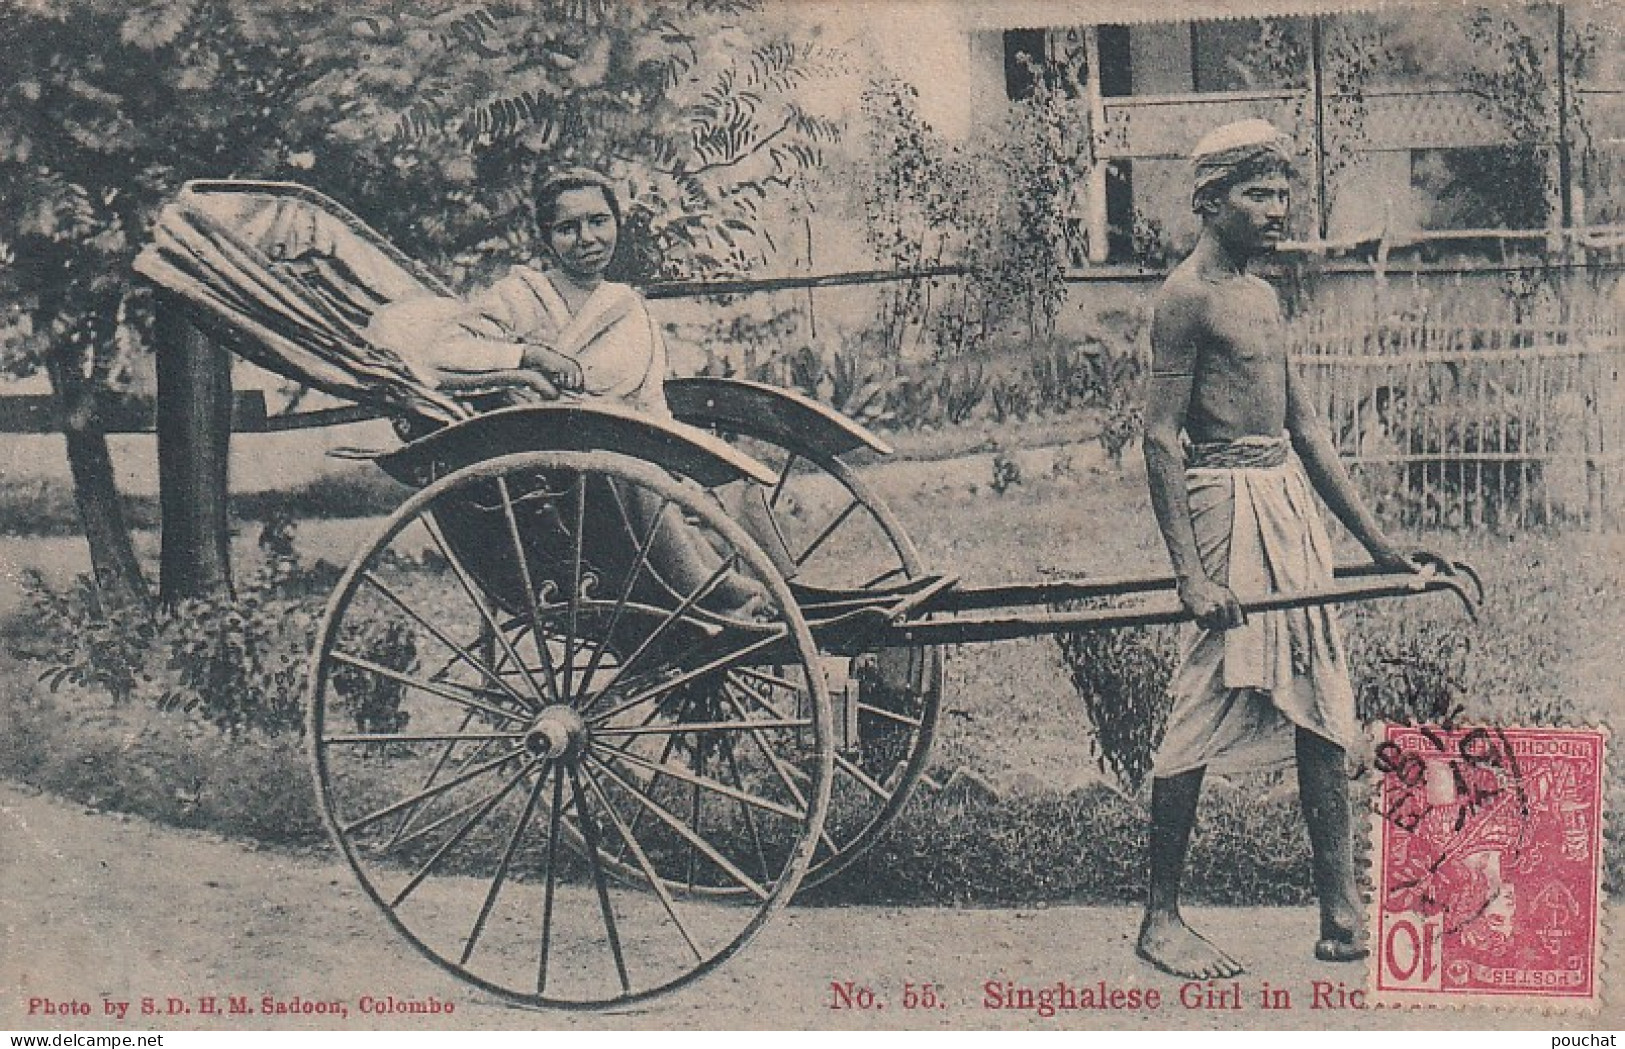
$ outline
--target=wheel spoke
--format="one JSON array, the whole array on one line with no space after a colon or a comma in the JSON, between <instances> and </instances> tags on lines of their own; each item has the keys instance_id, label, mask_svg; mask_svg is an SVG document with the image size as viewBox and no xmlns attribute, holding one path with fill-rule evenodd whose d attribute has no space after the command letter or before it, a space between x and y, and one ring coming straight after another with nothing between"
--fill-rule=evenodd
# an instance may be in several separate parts
<instances>
[{"instance_id":1,"label":"wheel spoke","mask_svg":"<svg viewBox=\"0 0 1625 1049\"><path fill-rule=\"evenodd\" d=\"M680 734L703 732L741 732L768 729L798 729L811 727L814 723L810 718L790 719L694 722L619 728L615 727L602 727L593 729L596 736L634 736Z\"/></svg>"},{"instance_id":2,"label":"wheel spoke","mask_svg":"<svg viewBox=\"0 0 1625 1049\"><path fill-rule=\"evenodd\" d=\"M734 799L745 805L763 809L793 820L805 819L807 812L795 810L772 801L726 785L720 781L677 766L668 765L664 761L657 763L630 753L610 748L603 748L612 752L614 760L622 760L641 769L663 775Z\"/></svg>"},{"instance_id":3,"label":"wheel spoke","mask_svg":"<svg viewBox=\"0 0 1625 1049\"><path fill-rule=\"evenodd\" d=\"M355 745L377 743L464 742L486 742L522 739L524 732L488 733L446 732L417 735L408 733L374 734L351 734L330 736L323 739L323 744L342 745Z\"/></svg>"},{"instance_id":4,"label":"wheel spoke","mask_svg":"<svg viewBox=\"0 0 1625 1049\"><path fill-rule=\"evenodd\" d=\"M589 788L596 798L624 843L631 851L646 880L659 899L670 918L697 961L704 961L705 956L677 913L675 903L661 878L656 874L650 861L636 839L634 833L624 822L590 769L584 765L579 769Z\"/></svg>"},{"instance_id":5,"label":"wheel spoke","mask_svg":"<svg viewBox=\"0 0 1625 1049\"><path fill-rule=\"evenodd\" d=\"M740 813L745 821L757 856L763 880L770 880L768 862L753 808L741 798L739 802ZM737 789L743 790L743 781L733 743L729 741L723 748ZM796 819L806 818L804 813Z\"/></svg>"},{"instance_id":6,"label":"wheel spoke","mask_svg":"<svg viewBox=\"0 0 1625 1049\"><path fill-rule=\"evenodd\" d=\"M544 693L517 652L476 584L444 538L438 523L431 515L425 515L421 520L442 556L452 568L454 575L487 626L496 641L501 645L508 660L519 668L538 704L546 702Z\"/></svg>"},{"instance_id":7,"label":"wheel spoke","mask_svg":"<svg viewBox=\"0 0 1625 1049\"><path fill-rule=\"evenodd\" d=\"M510 541L516 557L529 618L528 628L545 672L547 689L553 703L562 702L556 674L547 645L541 634L541 619L533 577L518 525L512 498L506 477L499 476L496 480Z\"/></svg>"},{"instance_id":8,"label":"wheel spoke","mask_svg":"<svg viewBox=\"0 0 1625 1049\"><path fill-rule=\"evenodd\" d=\"M608 940L623 992L630 995L631 989L621 944L601 860L598 834L592 818L587 808L577 764L570 764L569 769L572 789L580 825L587 849L589 864Z\"/></svg>"},{"instance_id":9,"label":"wheel spoke","mask_svg":"<svg viewBox=\"0 0 1625 1049\"><path fill-rule=\"evenodd\" d=\"M856 706L859 711L869 713L917 729L922 728L922 722L918 719L882 708L859 702Z\"/></svg>"},{"instance_id":10,"label":"wheel spoke","mask_svg":"<svg viewBox=\"0 0 1625 1049\"><path fill-rule=\"evenodd\" d=\"M549 759L536 757L523 766L449 837L430 857L390 902L391 909L398 908L451 850L461 843L476 826L481 823L528 773Z\"/></svg>"},{"instance_id":11,"label":"wheel spoke","mask_svg":"<svg viewBox=\"0 0 1625 1049\"><path fill-rule=\"evenodd\" d=\"M342 832L347 835L429 798L436 796L497 768L521 755L523 750L515 748L485 763L433 786L428 787L366 815L342 827Z\"/></svg>"},{"instance_id":12,"label":"wheel spoke","mask_svg":"<svg viewBox=\"0 0 1625 1049\"><path fill-rule=\"evenodd\" d=\"M542 935L540 944L536 992L539 996L545 991L547 976L557 875L556 863L563 804L563 777L555 767L553 778L553 789L548 831L544 893Z\"/></svg>"},{"instance_id":13,"label":"wheel spoke","mask_svg":"<svg viewBox=\"0 0 1625 1049\"><path fill-rule=\"evenodd\" d=\"M791 452L788 456L776 481L767 503L770 510L776 508L785 488L787 482L791 475L792 469L799 458L797 453Z\"/></svg>"},{"instance_id":14,"label":"wheel spoke","mask_svg":"<svg viewBox=\"0 0 1625 1049\"><path fill-rule=\"evenodd\" d=\"M396 840L387 843L381 851L386 853L400 847L414 842L433 834L448 824L464 817L487 802L489 797L477 797L463 804L449 812L407 833L401 833ZM414 809L414 813L420 810Z\"/></svg>"},{"instance_id":15,"label":"wheel spoke","mask_svg":"<svg viewBox=\"0 0 1625 1049\"><path fill-rule=\"evenodd\" d=\"M771 633L744 647L714 658L699 666L662 681L605 712L590 719L593 724L600 725L622 712L659 697L688 682L712 672L729 663L749 656L780 641L789 632L781 625Z\"/></svg>"},{"instance_id":16,"label":"wheel spoke","mask_svg":"<svg viewBox=\"0 0 1625 1049\"><path fill-rule=\"evenodd\" d=\"M480 911L467 939L459 963L466 965L473 952L502 888L519 845L534 813L538 801L550 773L557 775L556 766L539 775L529 794L523 811L515 825L504 850Z\"/></svg>"},{"instance_id":17,"label":"wheel spoke","mask_svg":"<svg viewBox=\"0 0 1625 1049\"><path fill-rule=\"evenodd\" d=\"M737 676L747 677L765 684L776 686L789 692L795 693L801 691L803 686L783 677L766 673L751 667L737 667L726 672L730 677Z\"/></svg>"},{"instance_id":18,"label":"wheel spoke","mask_svg":"<svg viewBox=\"0 0 1625 1049\"><path fill-rule=\"evenodd\" d=\"M620 673L624 675L651 649L653 645L673 624L677 622L700 600L717 588L732 568L734 558L730 558L722 563L704 583L681 601L640 643L637 648L621 665ZM600 697L595 697L583 709L590 710Z\"/></svg>"},{"instance_id":19,"label":"wheel spoke","mask_svg":"<svg viewBox=\"0 0 1625 1049\"><path fill-rule=\"evenodd\" d=\"M564 684L563 695L574 699L573 685L576 637L577 633L579 604L582 599L582 564L585 523L586 477L585 473L577 473L575 487L575 515L572 542L572 583L564 649Z\"/></svg>"},{"instance_id":20,"label":"wheel spoke","mask_svg":"<svg viewBox=\"0 0 1625 1049\"><path fill-rule=\"evenodd\" d=\"M360 577L376 589L395 606L415 621L455 654L458 658L523 706L534 708L531 701L516 691L493 669L487 666L454 641L425 617L412 608L391 588L370 571L363 571Z\"/></svg>"},{"instance_id":21,"label":"wheel spoke","mask_svg":"<svg viewBox=\"0 0 1625 1049\"><path fill-rule=\"evenodd\" d=\"M702 798L699 786L693 784L690 788L690 825L697 835L703 835L703 823ZM694 846L690 844L687 850L687 876L686 881L688 892L693 893L697 878L698 854ZM703 774L704 768L704 751L705 739L696 741L694 752L694 759L698 771Z\"/></svg>"},{"instance_id":22,"label":"wheel spoke","mask_svg":"<svg viewBox=\"0 0 1625 1049\"><path fill-rule=\"evenodd\" d=\"M601 745L600 749L620 755L626 754L631 746L635 745L638 737L626 736L618 746L611 746L606 743ZM678 737L674 734L667 737L657 762L663 764L669 757L678 742ZM645 812L640 808L632 814L630 825L631 832L636 833ZM673 716L679 720L685 716L691 705L690 698L685 698ZM639 727L646 726L662 713L658 706L649 712L639 724ZM652 790L659 779L658 773L650 779L648 786ZM618 863L624 855L625 844L616 853L615 859Z\"/></svg>"},{"instance_id":23,"label":"wheel spoke","mask_svg":"<svg viewBox=\"0 0 1625 1049\"><path fill-rule=\"evenodd\" d=\"M714 864L761 900L766 901L769 897L768 892L725 857L710 843L689 827L679 818L624 779L611 767L595 758L595 762L609 778L615 782L656 818L668 826L687 842L695 847Z\"/></svg>"},{"instance_id":24,"label":"wheel spoke","mask_svg":"<svg viewBox=\"0 0 1625 1049\"><path fill-rule=\"evenodd\" d=\"M861 503L854 498L817 536L794 560L797 566L803 566L813 553L829 539L850 517L853 512L860 508Z\"/></svg>"},{"instance_id":25,"label":"wheel spoke","mask_svg":"<svg viewBox=\"0 0 1625 1049\"><path fill-rule=\"evenodd\" d=\"M331 654L332 659L412 688L418 689L464 707L507 722L514 722L523 720L517 713L484 704L455 692L452 688L465 687L454 683L437 684L408 675L359 656L336 649Z\"/></svg>"},{"instance_id":26,"label":"wheel spoke","mask_svg":"<svg viewBox=\"0 0 1625 1049\"><path fill-rule=\"evenodd\" d=\"M452 741L443 748L439 757L420 785L419 790L432 785L456 751L457 743ZM410 827L418 810L414 807L403 813L394 833L385 846L385 852L394 847ZM474 710L465 711L457 732L464 732L475 717ZM483 744L466 756L461 768L466 768L468 764L486 750L488 745ZM450 666L449 662L442 672Z\"/></svg>"},{"instance_id":27,"label":"wheel spoke","mask_svg":"<svg viewBox=\"0 0 1625 1049\"><path fill-rule=\"evenodd\" d=\"M798 804L810 810L810 805L806 797L796 785L792 775L793 767L787 766L783 760L762 737L759 732L752 730L748 734L773 769L783 785ZM737 691L743 691L759 700L752 691L729 682L722 691L722 696L734 709L738 717L747 724L751 723L747 712L734 694ZM820 828L820 840L834 854L840 853L827 828Z\"/></svg>"},{"instance_id":28,"label":"wheel spoke","mask_svg":"<svg viewBox=\"0 0 1625 1049\"><path fill-rule=\"evenodd\" d=\"M606 640L612 638L637 582L647 566L651 550L665 519L667 509L671 506L671 500L663 498L655 512L647 531L640 541L633 566L612 610L607 625L600 634ZM595 650L583 674L579 690L580 696L588 694L593 679L608 645L600 644ZM611 480L609 487L623 520L627 520L627 511L615 483Z\"/></svg>"},{"instance_id":29,"label":"wheel spoke","mask_svg":"<svg viewBox=\"0 0 1625 1049\"><path fill-rule=\"evenodd\" d=\"M889 801L892 794L855 764L837 752L834 756L834 762L837 767L845 771L855 780L883 801Z\"/></svg>"}]
</instances>

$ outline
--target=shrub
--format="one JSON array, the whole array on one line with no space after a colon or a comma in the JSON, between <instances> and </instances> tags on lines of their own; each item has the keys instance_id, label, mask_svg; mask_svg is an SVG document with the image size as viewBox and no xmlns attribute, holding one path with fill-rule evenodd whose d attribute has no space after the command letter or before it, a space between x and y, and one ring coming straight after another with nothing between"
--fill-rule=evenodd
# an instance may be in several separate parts
<instances>
[{"instance_id":1,"label":"shrub","mask_svg":"<svg viewBox=\"0 0 1625 1049\"><path fill-rule=\"evenodd\" d=\"M1355 685L1357 715L1364 724L1376 721L1437 724L1459 720L1467 694L1467 675L1473 649L1471 637L1454 621L1419 618L1396 630L1368 620L1365 628L1350 630L1346 634L1351 674Z\"/></svg>"},{"instance_id":2,"label":"shrub","mask_svg":"<svg viewBox=\"0 0 1625 1049\"><path fill-rule=\"evenodd\" d=\"M990 485L997 494L1002 495L1012 488L1022 483L1023 477L1019 462L1005 453L999 452L994 455L992 462L992 479Z\"/></svg>"},{"instance_id":3,"label":"shrub","mask_svg":"<svg viewBox=\"0 0 1625 1049\"><path fill-rule=\"evenodd\" d=\"M939 400L947 422L957 425L966 421L988 394L989 384L983 367L978 363L957 370L951 367L944 370L938 384Z\"/></svg>"},{"instance_id":4,"label":"shrub","mask_svg":"<svg viewBox=\"0 0 1625 1049\"><path fill-rule=\"evenodd\" d=\"M52 591L37 570L24 573L23 586L35 613L34 621L43 629L29 644L41 647L27 653L44 659L48 667L39 677L55 691L69 684L107 694L115 703L127 702L139 686L151 680L145 659L160 630L157 622L134 615L108 615L101 606L97 587L88 576L80 576L67 594Z\"/></svg>"},{"instance_id":5,"label":"shrub","mask_svg":"<svg viewBox=\"0 0 1625 1049\"><path fill-rule=\"evenodd\" d=\"M1143 411L1137 403L1115 402L1109 408L1097 438L1114 467L1121 469L1125 450L1144 433Z\"/></svg>"},{"instance_id":6,"label":"shrub","mask_svg":"<svg viewBox=\"0 0 1625 1049\"><path fill-rule=\"evenodd\" d=\"M40 655L48 666L38 677L55 691L69 685L108 696L116 705L140 696L165 711L186 711L234 737L250 731L271 735L303 731L307 664L323 602L339 571L324 562L304 567L293 550L293 523L284 516L272 516L259 539L265 563L235 592L188 599L148 617L104 614L87 580L65 595L51 591L37 576L30 583L39 635L46 640ZM375 676L343 671L335 674L334 692L351 709L360 729L395 730L403 726L402 685ZM394 669L409 671L416 666L416 641L412 628L399 621L353 623L345 648Z\"/></svg>"},{"instance_id":7,"label":"shrub","mask_svg":"<svg viewBox=\"0 0 1625 1049\"><path fill-rule=\"evenodd\" d=\"M1085 631L1056 635L1062 661L1093 730L1090 745L1099 768L1110 775L1130 794L1137 792L1150 771L1155 747L1161 741L1169 708L1168 689L1177 655L1175 633L1164 629L1133 628ZM1051 609L1058 612L1115 607L1113 602L1101 600L1055 604Z\"/></svg>"}]
</instances>

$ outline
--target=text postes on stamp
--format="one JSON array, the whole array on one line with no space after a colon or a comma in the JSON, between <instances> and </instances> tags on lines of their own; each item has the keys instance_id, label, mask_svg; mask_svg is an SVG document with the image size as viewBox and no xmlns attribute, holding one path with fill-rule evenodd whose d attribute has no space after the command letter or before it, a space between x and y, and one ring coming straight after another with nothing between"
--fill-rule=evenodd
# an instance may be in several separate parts
<instances>
[{"instance_id":1,"label":"text postes on stamp","mask_svg":"<svg viewBox=\"0 0 1625 1049\"><path fill-rule=\"evenodd\" d=\"M1381 777L1374 834L1376 875L1371 975L1374 1002L1455 1005L1494 1003L1587 1008L1599 999L1600 882L1606 733L1596 729L1451 728L1389 725L1377 754Z\"/></svg>"}]
</instances>

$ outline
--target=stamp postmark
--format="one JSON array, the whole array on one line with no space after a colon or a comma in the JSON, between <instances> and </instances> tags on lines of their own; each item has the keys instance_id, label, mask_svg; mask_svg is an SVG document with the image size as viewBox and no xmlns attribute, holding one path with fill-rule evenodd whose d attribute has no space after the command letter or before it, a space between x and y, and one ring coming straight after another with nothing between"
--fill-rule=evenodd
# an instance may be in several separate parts
<instances>
[{"instance_id":1,"label":"stamp postmark","mask_svg":"<svg viewBox=\"0 0 1625 1049\"><path fill-rule=\"evenodd\" d=\"M1373 901L1372 991L1375 1002L1428 1005L1513 1004L1584 1008L1596 1005L1599 995L1600 873L1604 795L1605 732L1595 729L1541 728L1440 728L1389 725L1378 749L1379 807L1374 823L1376 891Z\"/></svg>"}]
</instances>

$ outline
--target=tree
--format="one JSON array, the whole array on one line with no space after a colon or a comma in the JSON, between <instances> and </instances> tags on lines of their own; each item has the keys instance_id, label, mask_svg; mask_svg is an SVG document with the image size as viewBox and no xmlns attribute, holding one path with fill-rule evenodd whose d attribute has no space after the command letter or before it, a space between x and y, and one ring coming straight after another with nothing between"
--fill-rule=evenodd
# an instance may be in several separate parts
<instances>
[{"instance_id":1,"label":"tree","mask_svg":"<svg viewBox=\"0 0 1625 1049\"><path fill-rule=\"evenodd\" d=\"M758 4L726 0L620 3L567 0L539 6L443 2L356 16L332 36L311 42L310 60L323 71L300 106L330 130L317 157L342 157L342 168L320 159L312 174L332 193L380 223L410 253L439 262L457 280L474 280L540 250L529 214L530 180L541 170L575 163L604 170L631 187L620 278L632 281L742 273L773 253L776 241L763 222L764 204L790 190L840 132L837 125L800 105L796 90L836 68L839 55L789 38L757 12Z\"/></svg>"},{"instance_id":2,"label":"tree","mask_svg":"<svg viewBox=\"0 0 1625 1049\"><path fill-rule=\"evenodd\" d=\"M45 370L61 407L75 489L100 591L113 606L145 602L148 592L124 523L99 413L109 393L127 383L130 359L154 346L155 296L129 268L158 207L189 177L283 178L306 182L345 202L411 252L464 282L536 253L527 197L532 174L557 163L593 163L630 182L633 192L628 224L632 277L740 272L772 250L773 234L758 221L762 205L812 165L839 129L796 104L794 89L828 70L834 57L751 20L756 5L725 0L627 4L573 0L538 5L450 2L361 7L349 12L302 0L29 0L0 0L12 45L0 79L0 279L0 298L10 309L0 366L13 375Z\"/></svg>"},{"instance_id":3,"label":"tree","mask_svg":"<svg viewBox=\"0 0 1625 1049\"><path fill-rule=\"evenodd\" d=\"M0 295L20 318L8 331L0 364L13 375L45 370L58 404L77 501L102 599L115 607L146 602L147 588L125 526L100 416L108 394L126 384L131 356L149 347L154 304L150 291L133 280L130 268L156 205L190 174L265 170L273 165L278 138L275 115L291 96L297 68L286 44L267 32L256 37L251 24L217 1L120 4L109 0L5 4L4 15L15 51L0 70L0 173L9 188L0 201L0 244L9 263L0 272Z\"/></svg>"}]
</instances>

